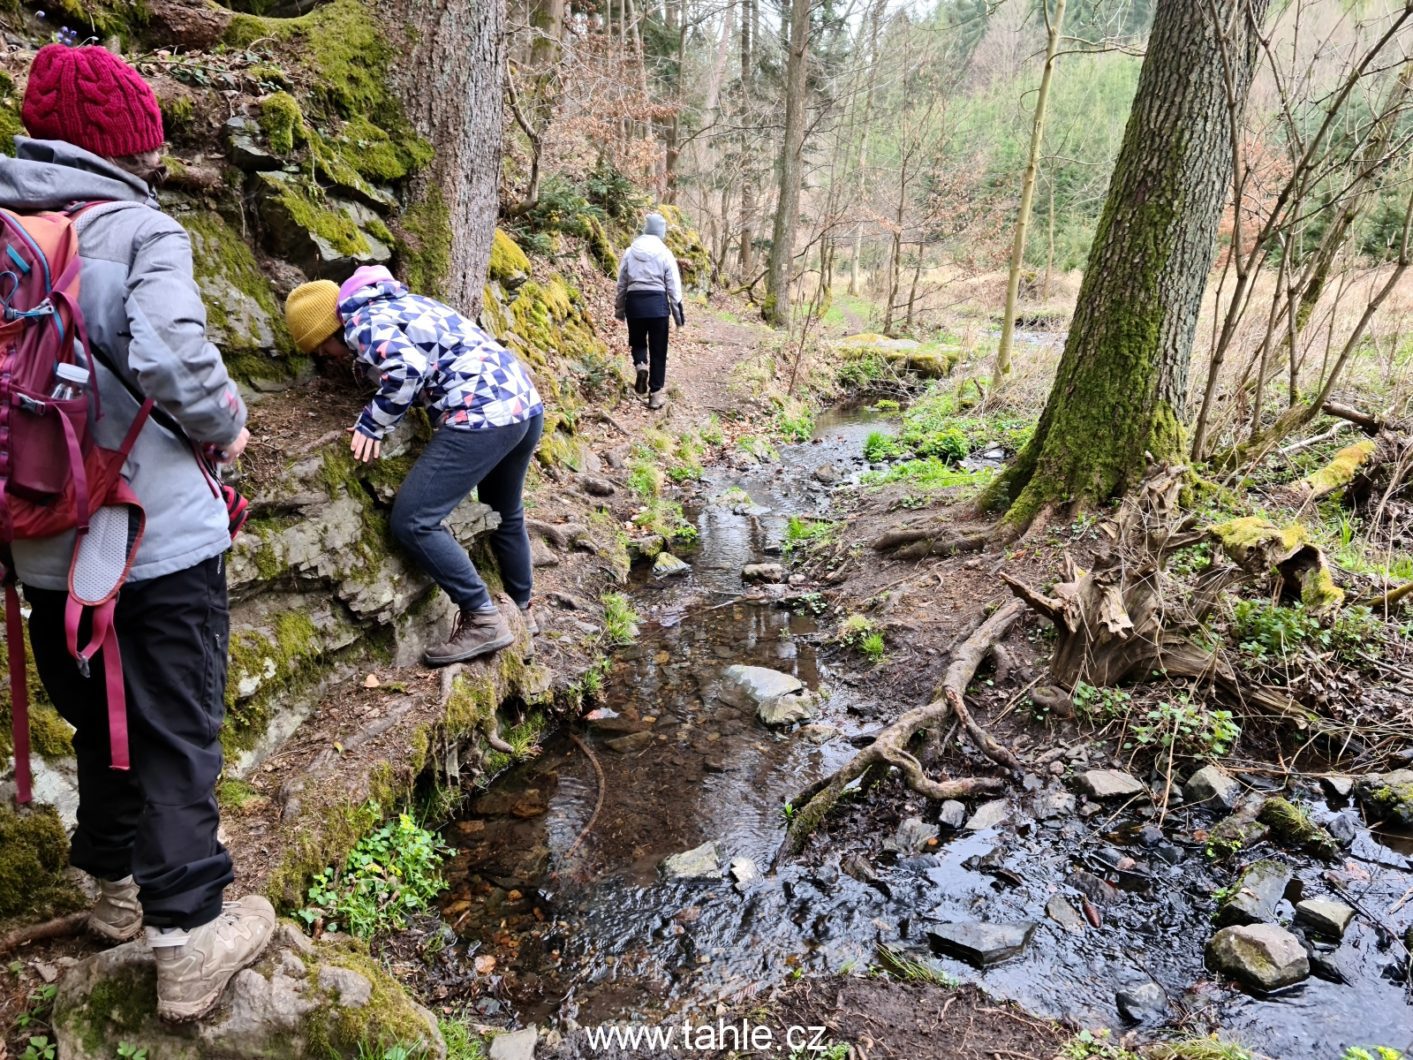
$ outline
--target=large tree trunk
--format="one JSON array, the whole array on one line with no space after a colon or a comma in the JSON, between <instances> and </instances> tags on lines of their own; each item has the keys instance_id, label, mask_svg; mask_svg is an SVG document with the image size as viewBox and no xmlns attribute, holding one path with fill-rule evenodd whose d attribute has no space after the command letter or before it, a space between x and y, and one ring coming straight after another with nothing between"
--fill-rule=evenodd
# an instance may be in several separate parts
<instances>
[{"instance_id":1,"label":"large tree trunk","mask_svg":"<svg viewBox=\"0 0 1413 1060\"><path fill-rule=\"evenodd\" d=\"M502 138L503 46L504 0L467 4L448 1L384 0L390 25L410 27L410 50L405 61L393 64L397 90L416 129L436 147L435 158L418 191L424 201L444 203L450 243L449 269L437 293L465 313L479 313L497 215Z\"/></svg>"},{"instance_id":2,"label":"large tree trunk","mask_svg":"<svg viewBox=\"0 0 1413 1060\"><path fill-rule=\"evenodd\" d=\"M748 126L753 99L754 67L754 35L756 23L754 0L743 0L741 13L740 42L741 75L740 79L742 136L740 144L743 169L752 145L744 131ZM745 170L741 184L738 266L743 280L750 282L753 264L754 236L755 195L753 174Z\"/></svg>"},{"instance_id":3,"label":"large tree trunk","mask_svg":"<svg viewBox=\"0 0 1413 1060\"><path fill-rule=\"evenodd\" d=\"M785 128L779 170L779 191L767 275L767 289L762 311L763 318L772 326L784 326L789 319L794 241L797 227L803 168L803 151L806 121L806 80L810 27L810 0L792 0L790 11L789 46L786 73Z\"/></svg>"},{"instance_id":4,"label":"large tree trunk","mask_svg":"<svg viewBox=\"0 0 1413 1060\"><path fill-rule=\"evenodd\" d=\"M1019 210L1013 240L1001 333L995 365L993 386L1010 371L1012 342L1018 296L1040 152L1043 141L1048 98L1062 29L1066 0L1055 0L1053 13L1046 7L1047 47L1042 76L1037 96L1026 168L1024 172Z\"/></svg>"},{"instance_id":5,"label":"large tree trunk","mask_svg":"<svg viewBox=\"0 0 1413 1060\"><path fill-rule=\"evenodd\" d=\"M1143 474L1146 452L1159 460L1177 457L1183 449L1182 426L1190 353L1203 291L1213 262L1216 231L1232 167L1231 118L1243 113L1257 51L1256 33L1270 0L1214 0L1159 5L1136 95L1055 383L1033 438L982 498L991 507L1008 507L1004 523L1011 532L1022 532L1039 514L1063 501L1077 506L1098 503L1125 490Z\"/></svg>"}]
</instances>

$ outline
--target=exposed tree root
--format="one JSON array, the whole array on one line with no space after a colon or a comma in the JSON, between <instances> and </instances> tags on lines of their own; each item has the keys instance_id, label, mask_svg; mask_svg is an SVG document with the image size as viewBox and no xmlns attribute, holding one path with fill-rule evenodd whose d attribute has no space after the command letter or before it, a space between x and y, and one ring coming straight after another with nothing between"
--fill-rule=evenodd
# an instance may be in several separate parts
<instances>
[{"instance_id":1,"label":"exposed tree root","mask_svg":"<svg viewBox=\"0 0 1413 1060\"><path fill-rule=\"evenodd\" d=\"M932 800L954 799L1002 789L1006 782L1002 778L978 777L939 781L927 776L920 762L906 749L918 732L939 727L951 715L955 715L981 750L994 760L1012 770L1021 768L1015 756L977 723L964 702L964 692L979 667L1026 609L1019 600L1005 603L958 646L944 677L942 694L928 704L911 709L880 732L872 743L836 772L803 792L797 801L802 807L794 814L782 853L796 854L852 784L869 774L879 776L896 767L912 790Z\"/></svg>"},{"instance_id":2,"label":"exposed tree root","mask_svg":"<svg viewBox=\"0 0 1413 1060\"><path fill-rule=\"evenodd\" d=\"M892 554L899 559L919 559L931 556L948 556L983 550L993 539L991 531L959 535L939 526L932 526L900 528L883 533L873 542L872 547L875 551Z\"/></svg>"},{"instance_id":3,"label":"exposed tree root","mask_svg":"<svg viewBox=\"0 0 1413 1060\"><path fill-rule=\"evenodd\" d=\"M584 525L575 523L551 524L532 519L525 519L525 525L528 532L539 535L557 549L567 550L588 534L588 530Z\"/></svg>"},{"instance_id":4,"label":"exposed tree root","mask_svg":"<svg viewBox=\"0 0 1413 1060\"><path fill-rule=\"evenodd\" d=\"M70 937L80 934L84 929L88 919L89 913L86 911L67 915L16 929L0 937L0 956L5 956L23 946L42 941Z\"/></svg>"},{"instance_id":5,"label":"exposed tree root","mask_svg":"<svg viewBox=\"0 0 1413 1060\"><path fill-rule=\"evenodd\" d=\"M1113 544L1098 551L1088 571L1070 570L1070 577L1045 594L1001 573L1018 598L1055 624L1058 637L1051 668L1057 684L1070 690L1081 680L1102 687L1157 675L1208 682L1224 697L1253 712L1274 715L1305 731L1336 732L1281 688L1258 684L1236 667L1224 648L1206 648L1193 639L1220 600L1236 586L1270 575L1291 586L1307 588L1312 576L1324 570L1323 555L1299 535L1284 533L1261 519L1236 520L1211 532L1236 565L1216 563L1186 594L1163 569L1170 554L1204 536L1184 531L1178 499L1184 469L1167 467L1150 476L1109 529Z\"/></svg>"}]
</instances>

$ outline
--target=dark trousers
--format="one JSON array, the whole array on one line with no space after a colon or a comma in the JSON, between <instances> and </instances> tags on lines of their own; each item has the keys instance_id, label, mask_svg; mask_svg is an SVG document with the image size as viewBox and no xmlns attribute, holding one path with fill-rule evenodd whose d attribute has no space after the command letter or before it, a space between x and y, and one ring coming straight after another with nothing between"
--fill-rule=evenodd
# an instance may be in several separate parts
<instances>
[{"instance_id":1,"label":"dark trousers","mask_svg":"<svg viewBox=\"0 0 1413 1060\"><path fill-rule=\"evenodd\" d=\"M646 318L628 316L627 321L629 341L635 368L650 363L649 378L649 388L653 393L662 390L665 384L670 318L665 316Z\"/></svg>"},{"instance_id":2,"label":"dark trousers","mask_svg":"<svg viewBox=\"0 0 1413 1060\"><path fill-rule=\"evenodd\" d=\"M391 514L392 534L463 611L493 607L488 591L466 551L442 522L476 488L479 499L499 514L500 522L489 538L507 594L522 608L530 602L532 587L532 562L522 503L524 479L542 433L543 415L537 414L527 422L478 430L440 427L399 488Z\"/></svg>"},{"instance_id":3,"label":"dark trousers","mask_svg":"<svg viewBox=\"0 0 1413 1060\"><path fill-rule=\"evenodd\" d=\"M38 674L57 711L73 726L80 798L70 863L100 879L119 880L131 874L139 885L145 923L153 926L195 928L220 914L223 891L234 880L231 859L217 837L219 818L215 789L223 764L219 732L223 721L229 623L224 557L215 557L185 570L124 586L114 611L126 690L131 771L112 770L102 651L90 663L90 677L83 677L65 645L64 615L67 592L26 587L25 595L31 607L29 631ZM79 644L88 642L87 618L81 625Z\"/></svg>"}]
</instances>

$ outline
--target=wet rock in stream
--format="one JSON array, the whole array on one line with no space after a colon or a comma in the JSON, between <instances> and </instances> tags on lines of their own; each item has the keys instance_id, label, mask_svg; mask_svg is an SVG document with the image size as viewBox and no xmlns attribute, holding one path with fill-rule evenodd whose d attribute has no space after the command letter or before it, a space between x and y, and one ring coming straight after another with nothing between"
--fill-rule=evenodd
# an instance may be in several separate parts
<instances>
[{"instance_id":1,"label":"wet rock in stream","mask_svg":"<svg viewBox=\"0 0 1413 1060\"><path fill-rule=\"evenodd\" d=\"M954 830L962 828L967 819L967 811L964 804L956 800L947 800L942 803L939 814L938 821L941 826Z\"/></svg>"},{"instance_id":2,"label":"wet rock in stream","mask_svg":"<svg viewBox=\"0 0 1413 1060\"><path fill-rule=\"evenodd\" d=\"M1131 1023L1141 1025L1160 1025L1168 1019L1169 1007L1166 993L1160 985L1152 981L1119 990L1116 994L1115 1001L1120 1015Z\"/></svg>"},{"instance_id":3,"label":"wet rock in stream","mask_svg":"<svg viewBox=\"0 0 1413 1060\"><path fill-rule=\"evenodd\" d=\"M1403 769L1388 773L1361 778L1354 784L1354 793L1370 811L1389 819L1406 828L1413 827L1413 770Z\"/></svg>"},{"instance_id":4,"label":"wet rock in stream","mask_svg":"<svg viewBox=\"0 0 1413 1060\"><path fill-rule=\"evenodd\" d=\"M667 577L685 574L691 570L692 566L669 552L658 553L653 565L653 574L658 577Z\"/></svg>"},{"instance_id":5,"label":"wet rock in stream","mask_svg":"<svg viewBox=\"0 0 1413 1060\"><path fill-rule=\"evenodd\" d=\"M940 830L937 824L928 824L918 817L910 817L901 822L894 836L884 842L883 849L905 853L912 853L926 849L930 845L934 845Z\"/></svg>"},{"instance_id":6,"label":"wet rock in stream","mask_svg":"<svg viewBox=\"0 0 1413 1060\"><path fill-rule=\"evenodd\" d=\"M1003 798L982 803L966 822L964 828L969 831L978 831L997 827L1008 819L1010 815L1009 803Z\"/></svg>"},{"instance_id":7,"label":"wet rock in stream","mask_svg":"<svg viewBox=\"0 0 1413 1060\"><path fill-rule=\"evenodd\" d=\"M1221 925L1233 925L1275 922L1276 911L1292 878L1292 870L1282 863L1267 860L1253 864L1244 871L1216 912L1216 922Z\"/></svg>"},{"instance_id":8,"label":"wet rock in stream","mask_svg":"<svg viewBox=\"0 0 1413 1060\"><path fill-rule=\"evenodd\" d=\"M1335 939L1342 938L1350 922L1355 917L1355 910L1341 902L1331 899L1314 898L1301 901L1296 906L1295 924L1308 930L1312 933Z\"/></svg>"},{"instance_id":9,"label":"wet rock in stream","mask_svg":"<svg viewBox=\"0 0 1413 1060\"><path fill-rule=\"evenodd\" d=\"M740 708L755 707L759 719L768 726L780 726L806 720L814 715L816 707L815 698L797 677L764 667L743 665L733 665L725 671L719 696L726 704Z\"/></svg>"},{"instance_id":10,"label":"wet rock in stream","mask_svg":"<svg viewBox=\"0 0 1413 1060\"><path fill-rule=\"evenodd\" d=\"M957 957L979 968L984 968L1003 962L1020 954L1029 942L1036 927L1035 923L989 923L977 921L940 924L926 932L934 952Z\"/></svg>"},{"instance_id":11,"label":"wet rock in stream","mask_svg":"<svg viewBox=\"0 0 1413 1060\"><path fill-rule=\"evenodd\" d=\"M660 869L664 878L678 880L721 879L720 853L715 842L708 842L693 849L667 857L661 862Z\"/></svg>"},{"instance_id":12,"label":"wet rock in stream","mask_svg":"<svg viewBox=\"0 0 1413 1060\"><path fill-rule=\"evenodd\" d=\"M1047 916L1065 929L1072 932L1083 932L1089 925L1085 917L1064 896L1054 895L1046 905Z\"/></svg>"},{"instance_id":13,"label":"wet rock in stream","mask_svg":"<svg viewBox=\"0 0 1413 1060\"><path fill-rule=\"evenodd\" d=\"M756 563L743 566L741 572L743 582L768 583L782 583L787 581L787 572L781 564L775 563Z\"/></svg>"},{"instance_id":14,"label":"wet rock in stream","mask_svg":"<svg viewBox=\"0 0 1413 1060\"><path fill-rule=\"evenodd\" d=\"M1208 961L1217 969L1258 990L1271 991L1295 984L1307 978L1310 973L1310 964L1305 950L1293 934L1274 924L1250 924L1222 928L1210 941L1207 948Z\"/></svg>"}]
</instances>

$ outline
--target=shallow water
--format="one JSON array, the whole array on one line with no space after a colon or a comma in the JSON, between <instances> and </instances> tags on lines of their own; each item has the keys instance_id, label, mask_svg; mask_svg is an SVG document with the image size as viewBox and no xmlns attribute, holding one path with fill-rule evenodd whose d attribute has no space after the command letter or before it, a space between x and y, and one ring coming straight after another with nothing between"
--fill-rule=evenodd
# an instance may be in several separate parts
<instances>
[{"instance_id":1,"label":"shallow water","mask_svg":"<svg viewBox=\"0 0 1413 1060\"><path fill-rule=\"evenodd\" d=\"M641 575L630 590L644 623L640 640L617 657L596 719L583 734L603 771L601 809L583 838L601 791L590 759L562 732L549 740L540 757L515 769L447 832L460 849L443 913L459 934L458 960L495 957L495 972L474 979L483 1016L543 1025L648 1020L743 997L794 972L825 974L871 965L881 942L1041 1014L1123 1029L1113 995L1122 987L1153 979L1194 1026L1219 1025L1271 1057L1339 1057L1348 1044L1410 1044L1413 1020L1399 969L1405 952L1363 917L1356 919L1335 958L1350 986L1313 978L1275 999L1260 999L1220 986L1202 966L1215 891L1233 879L1228 867L1213 867L1192 835L1211 819L1196 810L1169 815L1161 833L1138 838L1139 815L1071 817L1041 824L1024 810L1029 793L1012 793L1013 820L998 829L949 836L931 853L870 855L868 872L843 872L838 852L817 869L790 862L754 883L661 881L657 866L664 857L715 840L723 863L744 856L767 874L785 831L785 800L847 759L861 727L851 692L836 690L813 725L782 736L715 698L721 672L734 662L763 665L795 674L811 688L832 685L828 659L818 657L814 621L764 600L744 600L739 568L777 553L789 514L826 514L830 494L812 475L828 463L853 479L866 467L858 456L866 434L887 424L866 413L822 417L816 443L784 448L780 464L712 474L693 513L701 535L689 577L663 583ZM1413 884L1403 841L1361 830L1333 881L1399 934L1413 921L1413 903L1388 911ZM927 952L927 926L953 920L1036 923L1037 927L1022 956L983 971ZM1093 903L1100 926L1068 931L1046 917L1045 906L1056 893L1082 907L1076 868L1121 883ZM1325 866L1301 861L1291 898L1331 893ZM713 503L731 485L749 492L751 505ZM635 731L642 746L616 751L609 743ZM1122 874L1111 869L1124 856L1135 860Z\"/></svg>"}]
</instances>

